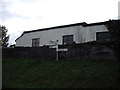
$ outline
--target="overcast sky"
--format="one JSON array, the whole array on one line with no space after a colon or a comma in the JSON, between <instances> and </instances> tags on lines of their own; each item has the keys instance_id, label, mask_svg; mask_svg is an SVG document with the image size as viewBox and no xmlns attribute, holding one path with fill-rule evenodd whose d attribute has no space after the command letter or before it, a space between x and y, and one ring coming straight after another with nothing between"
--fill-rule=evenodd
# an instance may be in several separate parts
<instances>
[{"instance_id":1,"label":"overcast sky","mask_svg":"<svg viewBox=\"0 0 120 90\"><path fill-rule=\"evenodd\" d=\"M120 0L0 0L0 24L5 25L8 29L8 34L10 35L10 39L9 43L12 44L16 43L15 42L15 39L19 37L23 32L24 31L32 30L50 27L62 25L77 23L84 22L89 23L93 23L97 22L106 21L110 19L117 19L118 17L118 1Z\"/></svg>"}]
</instances>

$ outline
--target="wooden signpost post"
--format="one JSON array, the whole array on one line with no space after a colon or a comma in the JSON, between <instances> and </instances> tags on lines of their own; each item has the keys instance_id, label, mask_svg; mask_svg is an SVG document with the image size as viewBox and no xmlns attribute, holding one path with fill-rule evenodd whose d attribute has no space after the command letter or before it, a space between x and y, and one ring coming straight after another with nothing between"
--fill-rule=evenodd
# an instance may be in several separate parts
<instances>
[{"instance_id":1,"label":"wooden signpost post","mask_svg":"<svg viewBox=\"0 0 120 90\"><path fill-rule=\"evenodd\" d=\"M54 41L55 42L52 41L53 44L54 42L54 46L50 47L51 48L56 48L56 60L57 62L59 58L58 57L58 52L63 51L64 52L69 50L66 48L60 48L59 50L58 45L58 40Z\"/></svg>"}]
</instances>

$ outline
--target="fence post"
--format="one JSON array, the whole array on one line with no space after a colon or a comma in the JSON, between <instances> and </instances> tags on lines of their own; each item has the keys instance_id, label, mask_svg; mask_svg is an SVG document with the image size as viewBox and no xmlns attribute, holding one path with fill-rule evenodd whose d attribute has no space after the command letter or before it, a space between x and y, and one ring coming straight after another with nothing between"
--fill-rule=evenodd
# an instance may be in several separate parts
<instances>
[{"instance_id":1,"label":"fence post","mask_svg":"<svg viewBox=\"0 0 120 90\"><path fill-rule=\"evenodd\" d=\"M56 61L58 61L58 44L56 44Z\"/></svg>"}]
</instances>

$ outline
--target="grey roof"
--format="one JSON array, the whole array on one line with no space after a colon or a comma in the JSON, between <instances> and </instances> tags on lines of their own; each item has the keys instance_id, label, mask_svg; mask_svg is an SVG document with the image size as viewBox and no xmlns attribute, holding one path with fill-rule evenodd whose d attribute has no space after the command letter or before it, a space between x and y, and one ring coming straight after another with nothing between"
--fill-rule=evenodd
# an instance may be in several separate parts
<instances>
[{"instance_id":1,"label":"grey roof","mask_svg":"<svg viewBox=\"0 0 120 90\"><path fill-rule=\"evenodd\" d=\"M59 28L63 28L68 27L82 25L84 27L86 27L98 25L104 25L109 22L114 21L120 21L120 20L110 20L108 21L100 22L87 24L86 22L78 23L66 25L64 25L52 27L40 29L28 31L24 31L21 36L16 39L15 42L17 40L25 34L28 33L36 32L41 31L50 30Z\"/></svg>"},{"instance_id":2,"label":"grey roof","mask_svg":"<svg viewBox=\"0 0 120 90\"><path fill-rule=\"evenodd\" d=\"M82 23L78 23L66 25L64 25L52 27L40 29L28 31L24 31L20 37L18 37L15 41L17 40L25 34L28 33L34 32L43 31L55 29L68 27L80 25L84 25L88 23L82 22Z\"/></svg>"}]
</instances>

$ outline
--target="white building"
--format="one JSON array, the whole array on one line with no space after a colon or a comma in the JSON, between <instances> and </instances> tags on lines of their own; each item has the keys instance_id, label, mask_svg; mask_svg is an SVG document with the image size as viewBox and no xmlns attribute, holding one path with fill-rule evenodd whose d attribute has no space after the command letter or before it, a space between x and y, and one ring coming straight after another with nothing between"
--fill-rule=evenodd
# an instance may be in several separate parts
<instances>
[{"instance_id":1,"label":"white building","mask_svg":"<svg viewBox=\"0 0 120 90\"><path fill-rule=\"evenodd\" d=\"M118 3L118 19L120 19L120 0Z\"/></svg>"},{"instance_id":2,"label":"white building","mask_svg":"<svg viewBox=\"0 0 120 90\"><path fill-rule=\"evenodd\" d=\"M97 39L101 40L104 39L108 39L109 36L108 31L105 25L104 26L105 22L101 22L97 23L88 24L84 22L83 23L79 23L67 25L59 26L48 28L40 29L36 30L28 31L23 32L23 33L20 37L16 39L16 46L25 47L31 47L47 45L51 45L55 44L52 42L59 42L57 43L61 45L64 44L79 43L83 43L92 41L96 41Z\"/></svg>"}]
</instances>

